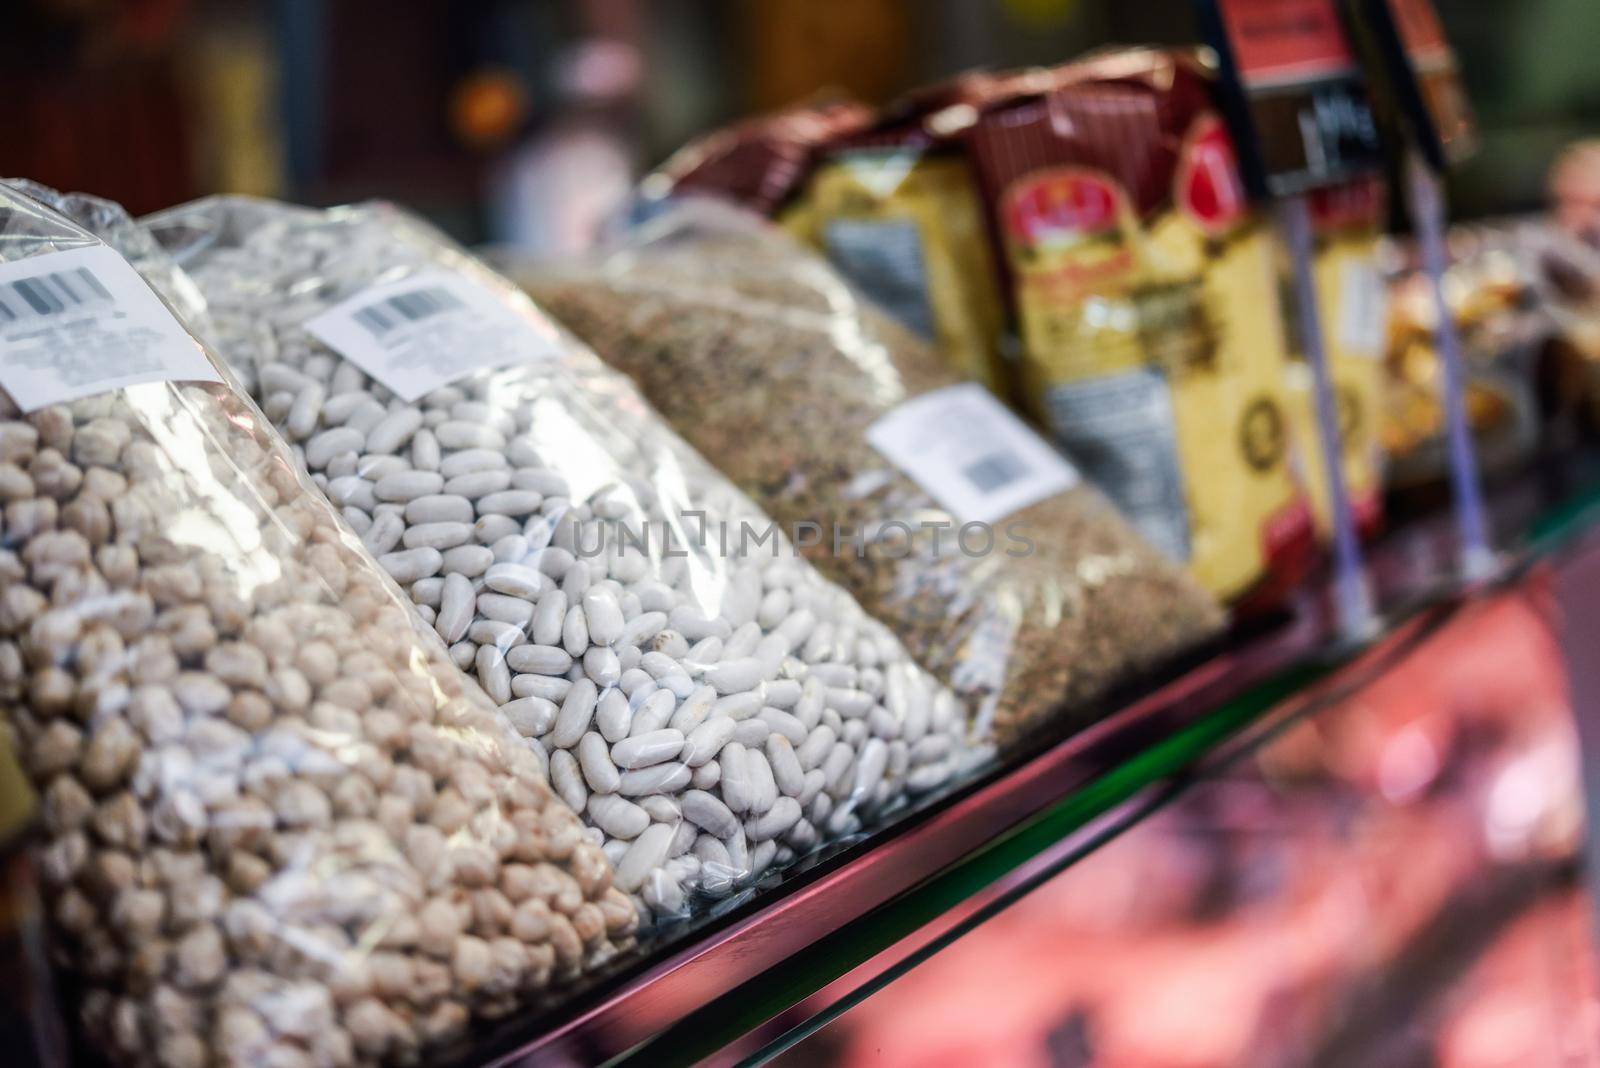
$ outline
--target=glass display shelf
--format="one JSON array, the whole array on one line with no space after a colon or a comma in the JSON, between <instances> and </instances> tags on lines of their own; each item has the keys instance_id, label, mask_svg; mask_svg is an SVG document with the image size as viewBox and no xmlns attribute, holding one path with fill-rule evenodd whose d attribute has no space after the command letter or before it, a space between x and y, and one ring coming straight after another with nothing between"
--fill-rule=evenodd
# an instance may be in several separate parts
<instances>
[{"instance_id":1,"label":"glass display shelf","mask_svg":"<svg viewBox=\"0 0 1600 1068\"><path fill-rule=\"evenodd\" d=\"M1600 985L1600 955L1581 950L1593 940L1590 886L1580 869L1585 821L1571 668L1586 635L1559 601L1573 569L1542 570L1473 598L1411 651L1350 697L1295 721L1224 767L1210 769L1158 810L864 998L825 988L793 1014L821 1016L824 1025L766 1062L779 1068L989 1063L1226 1068L1232 1066L1539 1065L1600 1063L1600 1035L1585 1023ZM708 1066L738 1062L758 1047L756 1037L707 1059Z\"/></svg>"},{"instance_id":2,"label":"glass display shelf","mask_svg":"<svg viewBox=\"0 0 1600 1068\"><path fill-rule=\"evenodd\" d=\"M1453 578L1450 516L1434 514L1408 520L1375 546L1370 567L1384 614L1377 632L1358 642L1342 638L1329 617L1325 583L1313 583L1287 614L1240 631L1158 684L1105 702L1111 713L1065 738L1046 740L855 840L840 843L718 905L711 913L660 930L555 1009L482 1030L452 1064L526 1068L539 1065L761 1063L794 1044L1185 791L1190 784L1248 753L1301 718L1329 706L1379 676L1483 591L1519 582L1532 568L1563 569L1600 555L1600 479L1589 460L1544 470L1490 495L1497 544L1507 547L1495 578L1470 585Z\"/></svg>"}]
</instances>

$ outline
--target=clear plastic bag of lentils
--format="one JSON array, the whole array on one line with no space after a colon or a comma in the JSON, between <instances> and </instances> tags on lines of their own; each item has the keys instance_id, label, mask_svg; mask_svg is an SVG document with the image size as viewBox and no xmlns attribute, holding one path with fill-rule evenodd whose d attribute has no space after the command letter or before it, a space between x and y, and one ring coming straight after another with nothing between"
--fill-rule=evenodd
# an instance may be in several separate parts
<instances>
[{"instance_id":1,"label":"clear plastic bag of lentils","mask_svg":"<svg viewBox=\"0 0 1600 1068\"><path fill-rule=\"evenodd\" d=\"M671 432L626 379L553 325L522 293L414 218L384 204L318 211L227 198L203 201L148 220L209 301L217 345L335 503L446 643L457 665L473 673L547 763L554 787L587 821L617 869L617 883L654 916L683 916L947 783L981 758L958 700L917 667L894 636L802 560L782 532Z\"/></svg>"},{"instance_id":2,"label":"clear plastic bag of lentils","mask_svg":"<svg viewBox=\"0 0 1600 1068\"><path fill-rule=\"evenodd\" d=\"M174 304L165 304L124 258L68 218L0 183L0 719L40 800L38 871L52 926L52 956L80 1002L85 1040L115 1063L168 1065L341 1065L410 1062L465 1035L471 1021L545 1003L576 975L628 945L638 915L575 814L552 791L536 756L446 652L301 470L291 451L170 310L186 303L181 283L114 205L35 191L127 247Z\"/></svg>"},{"instance_id":3,"label":"clear plastic bag of lentils","mask_svg":"<svg viewBox=\"0 0 1600 1068\"><path fill-rule=\"evenodd\" d=\"M535 299L607 360L636 379L644 394L686 439L781 523L823 528L831 536L805 539L809 558L895 631L915 657L991 719L1002 744L1151 669L1215 633L1223 620L1218 606L1181 568L1148 545L1058 454L981 387L961 380L930 348L857 295L824 261L757 219L713 202L689 200L667 208L614 250L585 264L530 269L522 279Z\"/></svg>"}]
</instances>

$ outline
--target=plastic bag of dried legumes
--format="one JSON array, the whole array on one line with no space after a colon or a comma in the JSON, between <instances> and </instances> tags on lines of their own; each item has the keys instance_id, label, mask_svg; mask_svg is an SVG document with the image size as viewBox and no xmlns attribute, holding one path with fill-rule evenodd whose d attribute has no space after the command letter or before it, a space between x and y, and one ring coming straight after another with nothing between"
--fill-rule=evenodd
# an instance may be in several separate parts
<instances>
[{"instance_id":1,"label":"plastic bag of dried legumes","mask_svg":"<svg viewBox=\"0 0 1600 1068\"><path fill-rule=\"evenodd\" d=\"M544 1003L584 969L612 956L630 939L638 915L575 814L553 794L536 756L446 652L301 470L289 449L172 312L188 300L149 242L114 205L32 189L129 250L174 303L168 305L113 248L12 185L0 184L0 713L41 802L38 868L51 921L53 957L81 996L84 1034L114 1062L144 1065L338 1064L407 1062L464 1036L470 1021Z\"/></svg>"},{"instance_id":2,"label":"plastic bag of dried legumes","mask_svg":"<svg viewBox=\"0 0 1600 1068\"><path fill-rule=\"evenodd\" d=\"M589 263L530 271L524 280L535 299L612 363L635 378L645 395L687 440L781 522L805 531L809 559L894 629L920 662L983 708L1003 742L1152 667L1217 631L1222 613L1181 568L1146 544L1061 456L977 384L962 382L931 349L861 298L825 262L758 220L709 201L686 201L644 224L625 245Z\"/></svg>"},{"instance_id":3,"label":"plastic bag of dried legumes","mask_svg":"<svg viewBox=\"0 0 1600 1068\"><path fill-rule=\"evenodd\" d=\"M220 353L248 380L265 410L379 560L542 756L560 796L583 813L618 869L617 883L657 915L681 915L946 783L976 758L958 701L913 664L896 638L806 564L773 525L668 429L627 380L554 326L524 295L420 222L383 204L321 212L229 198L203 201L147 220L206 296Z\"/></svg>"}]
</instances>

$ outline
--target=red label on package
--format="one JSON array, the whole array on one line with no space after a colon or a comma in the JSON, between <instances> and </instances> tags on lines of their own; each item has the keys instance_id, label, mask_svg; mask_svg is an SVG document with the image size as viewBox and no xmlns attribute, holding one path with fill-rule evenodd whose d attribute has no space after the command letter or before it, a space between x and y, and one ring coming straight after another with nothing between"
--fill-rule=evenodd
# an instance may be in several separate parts
<instances>
[{"instance_id":1,"label":"red label on package","mask_svg":"<svg viewBox=\"0 0 1600 1068\"><path fill-rule=\"evenodd\" d=\"M1288 197L1379 171L1383 165L1382 146L1362 70L1348 36L1337 0L1196 0L1204 27L1221 60L1220 92L1252 192Z\"/></svg>"},{"instance_id":2,"label":"red label on package","mask_svg":"<svg viewBox=\"0 0 1600 1068\"><path fill-rule=\"evenodd\" d=\"M1231 140L1221 120L1213 115L1206 115L1196 121L1190 131L1175 178L1174 201L1207 234L1219 235L1228 231L1240 221L1247 210L1247 200L1240 176L1237 157Z\"/></svg>"},{"instance_id":3,"label":"red label on package","mask_svg":"<svg viewBox=\"0 0 1600 1068\"><path fill-rule=\"evenodd\" d=\"M1010 235L1027 246L1047 244L1064 237L1090 236L1112 230L1117 224L1121 195L1115 184L1097 172L1075 168L1063 168L1032 175L1016 183L1009 191L1005 211L1006 226Z\"/></svg>"}]
</instances>

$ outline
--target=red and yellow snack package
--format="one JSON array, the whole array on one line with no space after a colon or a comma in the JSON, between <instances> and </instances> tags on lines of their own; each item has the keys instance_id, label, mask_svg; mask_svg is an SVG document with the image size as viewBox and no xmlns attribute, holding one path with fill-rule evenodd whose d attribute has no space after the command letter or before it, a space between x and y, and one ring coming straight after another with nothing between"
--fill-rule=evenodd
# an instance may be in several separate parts
<instances>
[{"instance_id":1,"label":"red and yellow snack package","mask_svg":"<svg viewBox=\"0 0 1600 1068\"><path fill-rule=\"evenodd\" d=\"M1187 53L1130 50L1101 54L1057 71L1047 89L985 108L967 135L983 199L1000 254L1000 272L1015 337L1023 402L1073 460L1159 546L1188 565L1200 582L1220 597L1235 600L1276 590L1301 577L1314 545L1308 506L1296 476L1283 371L1287 354L1271 233L1246 202L1231 142L1212 104L1206 72Z\"/></svg>"}]
</instances>

